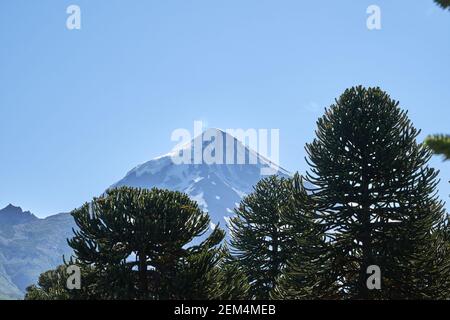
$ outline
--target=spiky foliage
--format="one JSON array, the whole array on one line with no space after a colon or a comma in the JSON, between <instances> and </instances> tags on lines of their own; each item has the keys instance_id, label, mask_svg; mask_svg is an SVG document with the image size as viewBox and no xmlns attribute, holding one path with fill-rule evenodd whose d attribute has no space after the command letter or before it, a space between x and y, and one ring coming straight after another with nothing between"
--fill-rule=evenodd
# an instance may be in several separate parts
<instances>
[{"instance_id":1,"label":"spiky foliage","mask_svg":"<svg viewBox=\"0 0 450 320\"><path fill-rule=\"evenodd\" d=\"M218 287L220 290L215 298L222 300L247 300L251 298L250 293L250 285L247 277L243 271L239 268L237 264L233 263L226 263L221 266L219 278Z\"/></svg>"},{"instance_id":2,"label":"spiky foliage","mask_svg":"<svg viewBox=\"0 0 450 320\"><path fill-rule=\"evenodd\" d=\"M275 286L276 281L287 261L293 244L293 240L287 231L289 227L284 222L281 217L284 208L288 202L290 195L289 179L272 176L260 181L254 188L254 192L244 198L235 210L236 216L232 218L230 222L231 244L231 252L236 262L247 277L250 284L250 296L255 299L268 299Z\"/></svg>"},{"instance_id":3,"label":"spiky foliage","mask_svg":"<svg viewBox=\"0 0 450 320\"><path fill-rule=\"evenodd\" d=\"M331 268L332 257L329 253L329 247L330 243L326 241L326 236L323 226L317 222L314 203L308 192L302 177L297 173L292 180L292 188L290 192L291 197L287 202L282 214L282 219L286 225L291 226L288 231L295 242L286 266L278 280L276 290L272 293L272 297L276 299L332 299L337 298L337 287L334 272Z\"/></svg>"},{"instance_id":4,"label":"spiky foliage","mask_svg":"<svg viewBox=\"0 0 450 320\"><path fill-rule=\"evenodd\" d=\"M426 145L428 145L434 152L435 153L444 156L446 160L450 160L450 135L431 135L433 136L428 136L425 141Z\"/></svg>"},{"instance_id":5,"label":"spiky foliage","mask_svg":"<svg viewBox=\"0 0 450 320\"><path fill-rule=\"evenodd\" d=\"M435 0L435 1L438 5L444 9L445 9L449 8L450 10L450 0Z\"/></svg>"},{"instance_id":6,"label":"spiky foliage","mask_svg":"<svg viewBox=\"0 0 450 320\"><path fill-rule=\"evenodd\" d=\"M69 275L67 271L67 264L59 265L56 269L44 272L39 277L37 285L30 285L26 290L25 300L80 300L97 299L98 297L95 292L95 288L87 283L93 283L92 279L95 277L95 271L89 268L86 268L82 270L86 284L79 289L75 289L69 290L67 286L67 282Z\"/></svg>"},{"instance_id":7,"label":"spiky foliage","mask_svg":"<svg viewBox=\"0 0 450 320\"><path fill-rule=\"evenodd\" d=\"M197 239L205 234L209 228L210 220L207 214L201 211L196 203L185 194L156 188L149 190L124 187L107 191L105 195L86 204L72 213L79 230L74 230L75 236L68 241L74 252L78 263L95 268L97 276L96 285L101 297L107 299L172 299L207 298L215 293L208 291L215 279L216 267L219 263L221 254L218 245L224 237L224 232L217 227L202 243ZM193 240L200 244L193 245Z\"/></svg>"},{"instance_id":8,"label":"spiky foliage","mask_svg":"<svg viewBox=\"0 0 450 320\"><path fill-rule=\"evenodd\" d=\"M398 103L378 88L355 87L347 90L326 112L318 121L317 138L306 147L311 167L308 179L315 187L313 195L322 225L326 227L331 244L333 268L337 273L341 296L345 298L369 299L374 298L433 298L448 294L449 259L441 236L445 219L443 204L436 197L436 177L438 172L427 166L432 151L415 141L419 133L412 125L405 112L398 107ZM381 268L382 290L369 290L366 284L367 268L371 265L377 265Z\"/></svg>"},{"instance_id":9,"label":"spiky foliage","mask_svg":"<svg viewBox=\"0 0 450 320\"><path fill-rule=\"evenodd\" d=\"M243 270L241 270L238 262L231 254L226 244L223 249L223 257L224 257L219 266L218 280L216 286L216 294L215 299L220 300L243 300L250 299L250 285L247 277Z\"/></svg>"}]
</instances>

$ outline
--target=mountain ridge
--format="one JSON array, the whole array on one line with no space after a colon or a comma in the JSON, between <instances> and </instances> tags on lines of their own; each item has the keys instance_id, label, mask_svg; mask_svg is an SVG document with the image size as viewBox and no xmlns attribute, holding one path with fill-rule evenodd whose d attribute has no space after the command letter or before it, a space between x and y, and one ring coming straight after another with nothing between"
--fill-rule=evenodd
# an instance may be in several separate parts
<instances>
[{"instance_id":1,"label":"mountain ridge","mask_svg":"<svg viewBox=\"0 0 450 320\"><path fill-rule=\"evenodd\" d=\"M0 225L5 223L10 224L19 224L39 219L29 211L23 211L20 207L9 204L4 208L0 210Z\"/></svg>"}]
</instances>

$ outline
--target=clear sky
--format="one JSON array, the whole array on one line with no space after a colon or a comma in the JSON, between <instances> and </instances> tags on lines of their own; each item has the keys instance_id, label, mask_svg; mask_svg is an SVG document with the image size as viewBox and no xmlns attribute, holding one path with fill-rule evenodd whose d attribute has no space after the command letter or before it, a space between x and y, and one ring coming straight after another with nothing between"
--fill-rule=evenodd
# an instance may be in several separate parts
<instances>
[{"instance_id":1,"label":"clear sky","mask_svg":"<svg viewBox=\"0 0 450 320\"><path fill-rule=\"evenodd\" d=\"M165 1L62 0L0 0L0 208L12 202L42 217L71 210L90 199L121 178L134 166L169 151L175 144L170 139L172 131L178 128L193 129L193 120L204 120L210 127L229 128L280 128L280 158L282 166L291 171L306 171L304 145L313 139L316 119L346 88L355 85L380 86L407 109L414 124L423 130L421 140L429 133L450 132L450 12L438 8L432 0L341 0L315 1L287 0L172 0ZM431 164L441 170L440 195L449 201L450 163L436 157ZM67 30L66 25L66 9L71 3L81 7L81 30ZM375 4L381 8L382 29L370 31L366 28L367 6Z\"/></svg>"}]
</instances>

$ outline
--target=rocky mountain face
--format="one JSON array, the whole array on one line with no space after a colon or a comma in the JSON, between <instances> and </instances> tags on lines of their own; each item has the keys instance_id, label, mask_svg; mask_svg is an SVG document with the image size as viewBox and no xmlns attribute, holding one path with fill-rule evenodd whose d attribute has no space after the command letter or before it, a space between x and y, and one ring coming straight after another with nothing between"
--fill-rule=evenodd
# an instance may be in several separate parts
<instances>
[{"instance_id":1,"label":"rocky mountain face","mask_svg":"<svg viewBox=\"0 0 450 320\"><path fill-rule=\"evenodd\" d=\"M54 215L44 219L40 219L28 212L23 212L21 208L10 205L0 211L0 298L21 298L26 287L36 282L40 273L53 268L62 262L62 256L70 256L71 251L67 244L66 239L72 235L72 228L74 224L72 217L66 213Z\"/></svg>"}]
</instances>

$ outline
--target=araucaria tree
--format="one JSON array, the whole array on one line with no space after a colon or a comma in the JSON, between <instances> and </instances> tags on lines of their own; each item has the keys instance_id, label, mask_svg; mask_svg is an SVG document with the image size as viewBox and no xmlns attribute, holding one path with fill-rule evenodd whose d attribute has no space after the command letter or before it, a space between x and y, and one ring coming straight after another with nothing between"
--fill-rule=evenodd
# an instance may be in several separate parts
<instances>
[{"instance_id":1,"label":"araucaria tree","mask_svg":"<svg viewBox=\"0 0 450 320\"><path fill-rule=\"evenodd\" d=\"M250 285L249 296L254 299L268 299L275 287L276 281L287 261L294 241L288 232L289 226L282 220L281 216L291 197L290 179L281 178L276 176L271 176L260 181L254 188L254 192L244 198L235 210L236 216L231 219L230 223L231 245L231 251L235 262L247 277Z\"/></svg>"},{"instance_id":2,"label":"araucaria tree","mask_svg":"<svg viewBox=\"0 0 450 320\"><path fill-rule=\"evenodd\" d=\"M150 190L124 187L107 191L105 195L95 199L72 213L79 230L75 230L75 235L68 243L74 249L76 263L95 269L97 278L90 285L94 287L98 298L111 299L200 299L216 298L220 276L219 265L224 251L218 245L224 237L224 232L217 227L202 241L198 240L209 230L210 220L208 215L200 210L197 204L184 194L155 188Z\"/></svg>"},{"instance_id":3,"label":"araucaria tree","mask_svg":"<svg viewBox=\"0 0 450 320\"><path fill-rule=\"evenodd\" d=\"M96 275L96 271L90 267L85 267L79 272L83 274L83 285L76 289L70 290L67 285L68 283L73 283L69 277L74 272L67 269L67 264L62 264L55 269L47 271L41 274L36 285L32 285L26 288L25 300L88 300L102 298L96 291L94 286ZM80 282L81 285L81 279L75 280Z\"/></svg>"},{"instance_id":4,"label":"araucaria tree","mask_svg":"<svg viewBox=\"0 0 450 320\"><path fill-rule=\"evenodd\" d=\"M347 90L326 112L318 121L317 137L306 148L312 170L308 174L308 181L313 185L312 196L320 223L325 227L330 245L330 254L342 298L368 299L375 298L449 298L449 279L450 273L445 211L435 192L437 171L427 166L432 151L416 141L419 131L414 128L404 111L399 108L399 104L378 88L355 87ZM368 266L379 266L381 273L381 289L377 290L377 282L368 283Z\"/></svg>"},{"instance_id":5,"label":"araucaria tree","mask_svg":"<svg viewBox=\"0 0 450 320\"><path fill-rule=\"evenodd\" d=\"M290 238L292 242L286 265L277 281L276 289L271 294L272 298L279 299L334 299L338 297L338 289L336 281L335 272L332 268L332 257L329 250L331 245L326 239L325 226L317 222L317 217L314 203L312 197L309 195L303 179L299 174L295 174L289 189L290 196L283 207L281 218L285 225L290 226L285 232Z\"/></svg>"}]
</instances>

